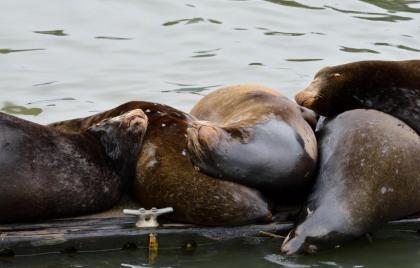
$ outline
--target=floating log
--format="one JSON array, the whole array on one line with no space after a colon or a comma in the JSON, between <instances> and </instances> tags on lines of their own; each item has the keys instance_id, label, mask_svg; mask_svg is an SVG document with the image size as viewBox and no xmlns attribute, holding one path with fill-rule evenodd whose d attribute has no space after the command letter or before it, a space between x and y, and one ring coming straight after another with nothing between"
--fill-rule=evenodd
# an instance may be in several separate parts
<instances>
[{"instance_id":1,"label":"floating log","mask_svg":"<svg viewBox=\"0 0 420 268\"><path fill-rule=\"evenodd\" d=\"M0 255L8 255L13 254L17 255L38 254L50 252L56 252L71 253L79 251L91 251L121 248L147 248L149 233L155 233L159 239L159 245L165 247L181 247L190 240L199 243L206 243L210 241L221 241L259 235L260 231L276 234L285 233L293 226L289 223L276 223L226 227L214 227L169 223L165 223L156 228L146 228L140 229L135 227L137 217L113 217L111 218L79 218L61 219L29 224L14 224L0 225Z\"/></svg>"},{"instance_id":2,"label":"floating log","mask_svg":"<svg viewBox=\"0 0 420 268\"><path fill-rule=\"evenodd\" d=\"M119 205L105 212L80 217L50 220L36 223L0 224L0 257L10 257L16 255L41 254L54 252L68 253L117 249L148 248L149 234L153 233L157 235L159 242L159 247L168 248L181 248L193 244L202 244L256 236L270 237L275 239L287 234L289 230L293 227L293 223L280 223L258 224L239 226L213 227L174 223L164 219L160 220L161 226L154 228L136 228L137 217L122 214L123 208L135 209L138 205L129 201L122 201ZM392 222L387 225L392 228L392 225L416 230L420 229L420 214L408 219Z\"/></svg>"}]
</instances>

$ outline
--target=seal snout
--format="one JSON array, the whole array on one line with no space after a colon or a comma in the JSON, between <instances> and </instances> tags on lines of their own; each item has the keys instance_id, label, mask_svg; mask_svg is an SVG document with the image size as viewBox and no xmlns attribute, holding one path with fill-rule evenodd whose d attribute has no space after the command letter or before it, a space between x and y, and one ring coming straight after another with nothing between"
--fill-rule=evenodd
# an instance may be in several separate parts
<instances>
[{"instance_id":1,"label":"seal snout","mask_svg":"<svg viewBox=\"0 0 420 268\"><path fill-rule=\"evenodd\" d=\"M320 77L316 77L310 84L309 86L308 86L297 94L295 96L295 101L300 105L310 109L314 106L316 101L320 99L320 89L321 79Z\"/></svg>"},{"instance_id":2,"label":"seal snout","mask_svg":"<svg viewBox=\"0 0 420 268\"><path fill-rule=\"evenodd\" d=\"M146 129L148 124L148 118L144 112L140 109L135 109L123 115L123 120L125 120L129 130L140 129Z\"/></svg>"},{"instance_id":3,"label":"seal snout","mask_svg":"<svg viewBox=\"0 0 420 268\"><path fill-rule=\"evenodd\" d=\"M120 128L126 129L127 131L137 133L143 131L147 128L148 124L148 118L146 114L140 109L134 109L119 116L111 118L110 120L105 122L107 124L117 126Z\"/></svg>"},{"instance_id":4,"label":"seal snout","mask_svg":"<svg viewBox=\"0 0 420 268\"><path fill-rule=\"evenodd\" d=\"M295 99L298 104L307 108L312 108L314 104L317 100L319 97L317 90L310 88L311 86L296 94L298 95L295 95Z\"/></svg>"},{"instance_id":5,"label":"seal snout","mask_svg":"<svg viewBox=\"0 0 420 268\"><path fill-rule=\"evenodd\" d=\"M283 242L283 243L281 247L281 253L282 253L289 256L304 253L305 243L301 236L297 235L295 231L296 230L292 230L287 236Z\"/></svg>"}]
</instances>

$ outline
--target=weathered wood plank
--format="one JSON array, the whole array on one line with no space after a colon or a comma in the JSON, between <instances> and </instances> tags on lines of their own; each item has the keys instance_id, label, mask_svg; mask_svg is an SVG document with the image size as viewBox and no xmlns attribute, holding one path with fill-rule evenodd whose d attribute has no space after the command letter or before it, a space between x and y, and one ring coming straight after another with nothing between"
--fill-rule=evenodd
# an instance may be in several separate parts
<instances>
[{"instance_id":1,"label":"weathered wood plank","mask_svg":"<svg viewBox=\"0 0 420 268\"><path fill-rule=\"evenodd\" d=\"M0 257L2 252L6 255L12 253L17 255L34 254L50 252L65 252L99 250L132 247L147 247L147 240L150 233L157 233L160 245L171 247L181 247L185 241L193 240L198 243L205 243L211 241L220 241L259 235L261 231L284 235L292 227L292 223L280 223L260 224L230 227L211 227L172 223L164 220L159 228L137 229L135 225L137 218L122 214L120 208L110 212L82 217L52 220L43 222L35 223L12 224L0 225ZM395 225L408 226L416 230L420 229L420 218L391 222L389 226Z\"/></svg>"},{"instance_id":2,"label":"weathered wood plank","mask_svg":"<svg viewBox=\"0 0 420 268\"><path fill-rule=\"evenodd\" d=\"M145 246L148 236L151 232L156 233L160 238L160 244L176 244L181 245L183 241L190 239L198 240L202 241L217 240L217 241L257 235L261 231L271 232L276 233L281 232L285 232L293 226L288 223L276 223L230 227L209 227L179 224L166 223L157 228L139 229L135 227L136 217L115 217L113 218L104 218L72 219L54 220L46 222L29 224L18 224L0 225L0 250L7 248L12 249L15 254L30 254L54 251L89 250L101 250L113 248L123 248L129 243L139 246Z\"/></svg>"}]
</instances>

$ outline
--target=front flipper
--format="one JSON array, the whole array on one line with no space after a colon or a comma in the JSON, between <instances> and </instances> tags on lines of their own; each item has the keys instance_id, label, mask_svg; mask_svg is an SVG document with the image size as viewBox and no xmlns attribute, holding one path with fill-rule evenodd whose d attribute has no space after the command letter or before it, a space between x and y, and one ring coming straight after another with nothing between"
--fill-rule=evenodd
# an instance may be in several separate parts
<instances>
[{"instance_id":1,"label":"front flipper","mask_svg":"<svg viewBox=\"0 0 420 268\"><path fill-rule=\"evenodd\" d=\"M299 106L301 113L301 114L304 119L311 127L314 131L316 128L319 117L319 115L315 112L314 111L302 106Z\"/></svg>"},{"instance_id":2,"label":"front flipper","mask_svg":"<svg viewBox=\"0 0 420 268\"><path fill-rule=\"evenodd\" d=\"M221 127L206 121L194 122L188 129L188 150L191 161L203 172L211 176L239 183L271 193L304 187L310 180L315 163L305 151L304 144L294 129L284 122L275 119L271 119L265 122L248 127L237 128Z\"/></svg>"}]
</instances>

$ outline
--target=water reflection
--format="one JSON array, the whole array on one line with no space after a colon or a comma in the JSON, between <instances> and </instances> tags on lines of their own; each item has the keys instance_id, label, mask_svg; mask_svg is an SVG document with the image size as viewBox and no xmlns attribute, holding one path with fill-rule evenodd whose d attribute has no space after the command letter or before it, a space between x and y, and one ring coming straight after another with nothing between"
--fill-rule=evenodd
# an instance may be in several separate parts
<instances>
[{"instance_id":1,"label":"water reflection","mask_svg":"<svg viewBox=\"0 0 420 268\"><path fill-rule=\"evenodd\" d=\"M312 9L316 10L320 10L325 9L322 7L318 7L310 6L303 4L300 3L296 1L288 0L265 0L265 1L281 5L286 6L299 8Z\"/></svg>"},{"instance_id":2,"label":"water reflection","mask_svg":"<svg viewBox=\"0 0 420 268\"><path fill-rule=\"evenodd\" d=\"M370 53L379 54L379 52L371 49L360 48L356 48L341 46L340 51L342 51L352 53Z\"/></svg>"},{"instance_id":3,"label":"water reflection","mask_svg":"<svg viewBox=\"0 0 420 268\"><path fill-rule=\"evenodd\" d=\"M197 94L202 95L198 93L200 93L203 91L220 87L222 85L215 85L198 87L193 85L185 84L169 83L168 81L168 84L172 84L179 85L182 87L169 90L162 90L161 92L165 93L167 92L186 93Z\"/></svg>"},{"instance_id":4,"label":"water reflection","mask_svg":"<svg viewBox=\"0 0 420 268\"><path fill-rule=\"evenodd\" d=\"M77 99L69 97L66 97L62 98L52 99L36 101L26 103L29 105L34 104L48 103L60 101L70 101L68 100L73 101Z\"/></svg>"},{"instance_id":5,"label":"water reflection","mask_svg":"<svg viewBox=\"0 0 420 268\"><path fill-rule=\"evenodd\" d=\"M306 34L304 33L298 33L286 32L270 31L271 32L266 32L263 34L268 35L275 35L292 36L301 36Z\"/></svg>"},{"instance_id":6,"label":"water reflection","mask_svg":"<svg viewBox=\"0 0 420 268\"><path fill-rule=\"evenodd\" d=\"M132 38L119 37L107 36L97 36L94 38L99 39L115 40L132 40Z\"/></svg>"},{"instance_id":7,"label":"water reflection","mask_svg":"<svg viewBox=\"0 0 420 268\"><path fill-rule=\"evenodd\" d=\"M286 61L293 62L304 62L317 61L321 61L324 59L316 58L307 58L299 59L295 58L297 59L286 59Z\"/></svg>"},{"instance_id":8,"label":"water reflection","mask_svg":"<svg viewBox=\"0 0 420 268\"><path fill-rule=\"evenodd\" d=\"M24 106L22 106L16 105L10 102L5 102L2 108L1 107L1 111L11 114L24 115L31 115L36 116L40 114L43 110L40 108L28 108Z\"/></svg>"},{"instance_id":9,"label":"water reflection","mask_svg":"<svg viewBox=\"0 0 420 268\"><path fill-rule=\"evenodd\" d=\"M383 42L378 42L374 43L374 45L381 46L386 46L393 47L409 51L416 52L420 52L420 49L413 48L403 45L396 45Z\"/></svg>"},{"instance_id":10,"label":"water reflection","mask_svg":"<svg viewBox=\"0 0 420 268\"><path fill-rule=\"evenodd\" d=\"M50 35L59 36L66 36L69 34L64 33L64 30L48 30L46 31L33 31L34 33Z\"/></svg>"},{"instance_id":11,"label":"water reflection","mask_svg":"<svg viewBox=\"0 0 420 268\"><path fill-rule=\"evenodd\" d=\"M216 24L222 24L222 22L214 19L206 19L210 22Z\"/></svg>"},{"instance_id":12,"label":"water reflection","mask_svg":"<svg viewBox=\"0 0 420 268\"><path fill-rule=\"evenodd\" d=\"M166 22L161 25L166 26L172 26L177 24L182 23L185 25L192 24L194 24L202 22L209 22L215 24L222 24L222 22L218 20L212 19L206 19L199 17L194 17L196 18L186 19L182 19L170 21Z\"/></svg>"},{"instance_id":13,"label":"water reflection","mask_svg":"<svg viewBox=\"0 0 420 268\"><path fill-rule=\"evenodd\" d=\"M388 1L368 0L359 0L359 1L367 3L392 12L401 11L403 12L420 13L420 8L413 8L408 5L412 4L420 3L420 1L416 1L398 0Z\"/></svg>"},{"instance_id":14,"label":"water reflection","mask_svg":"<svg viewBox=\"0 0 420 268\"><path fill-rule=\"evenodd\" d=\"M48 82L40 83L32 85L33 86L41 86L48 85L58 82L56 81L50 81Z\"/></svg>"},{"instance_id":15,"label":"water reflection","mask_svg":"<svg viewBox=\"0 0 420 268\"><path fill-rule=\"evenodd\" d=\"M28 49L14 49L4 48L0 48L0 54L5 54L17 52L22 52L33 51L46 50L42 48Z\"/></svg>"},{"instance_id":16,"label":"water reflection","mask_svg":"<svg viewBox=\"0 0 420 268\"><path fill-rule=\"evenodd\" d=\"M251 62L253 63L249 63L248 65L253 66L264 66L264 64L259 62Z\"/></svg>"},{"instance_id":17,"label":"water reflection","mask_svg":"<svg viewBox=\"0 0 420 268\"><path fill-rule=\"evenodd\" d=\"M286 257L281 255L273 254L271 254L264 257L264 259L268 261L273 263L278 264L283 267L288 268L301 268L314 267L311 265L301 264L293 262L293 261ZM318 266L320 265L315 265Z\"/></svg>"},{"instance_id":18,"label":"water reflection","mask_svg":"<svg viewBox=\"0 0 420 268\"><path fill-rule=\"evenodd\" d=\"M393 15L386 15L382 16L378 16L374 17L373 15L372 17L366 16L368 17L360 16L353 16L356 18L369 20L374 21L381 21L394 22L401 21L412 20L412 18L408 17L397 16ZM373 14L376 15L378 14Z\"/></svg>"},{"instance_id":19,"label":"water reflection","mask_svg":"<svg viewBox=\"0 0 420 268\"><path fill-rule=\"evenodd\" d=\"M193 58L199 58L208 57L212 57L217 55L218 54L214 53L213 52L221 50L221 48L217 48L215 49L203 50L192 52L197 55L190 56Z\"/></svg>"},{"instance_id":20,"label":"water reflection","mask_svg":"<svg viewBox=\"0 0 420 268\"><path fill-rule=\"evenodd\" d=\"M145 268L150 266L146 266L136 265L126 264L122 263L121 265L122 267L135 268Z\"/></svg>"},{"instance_id":21,"label":"water reflection","mask_svg":"<svg viewBox=\"0 0 420 268\"><path fill-rule=\"evenodd\" d=\"M346 10L337 8L332 6L325 6L332 10L342 13L351 14L366 15L368 16L353 16L356 18L369 20L374 21L383 21L390 22L405 21L412 20L412 18L397 15L393 15L384 13L368 12L350 10Z\"/></svg>"}]
</instances>

